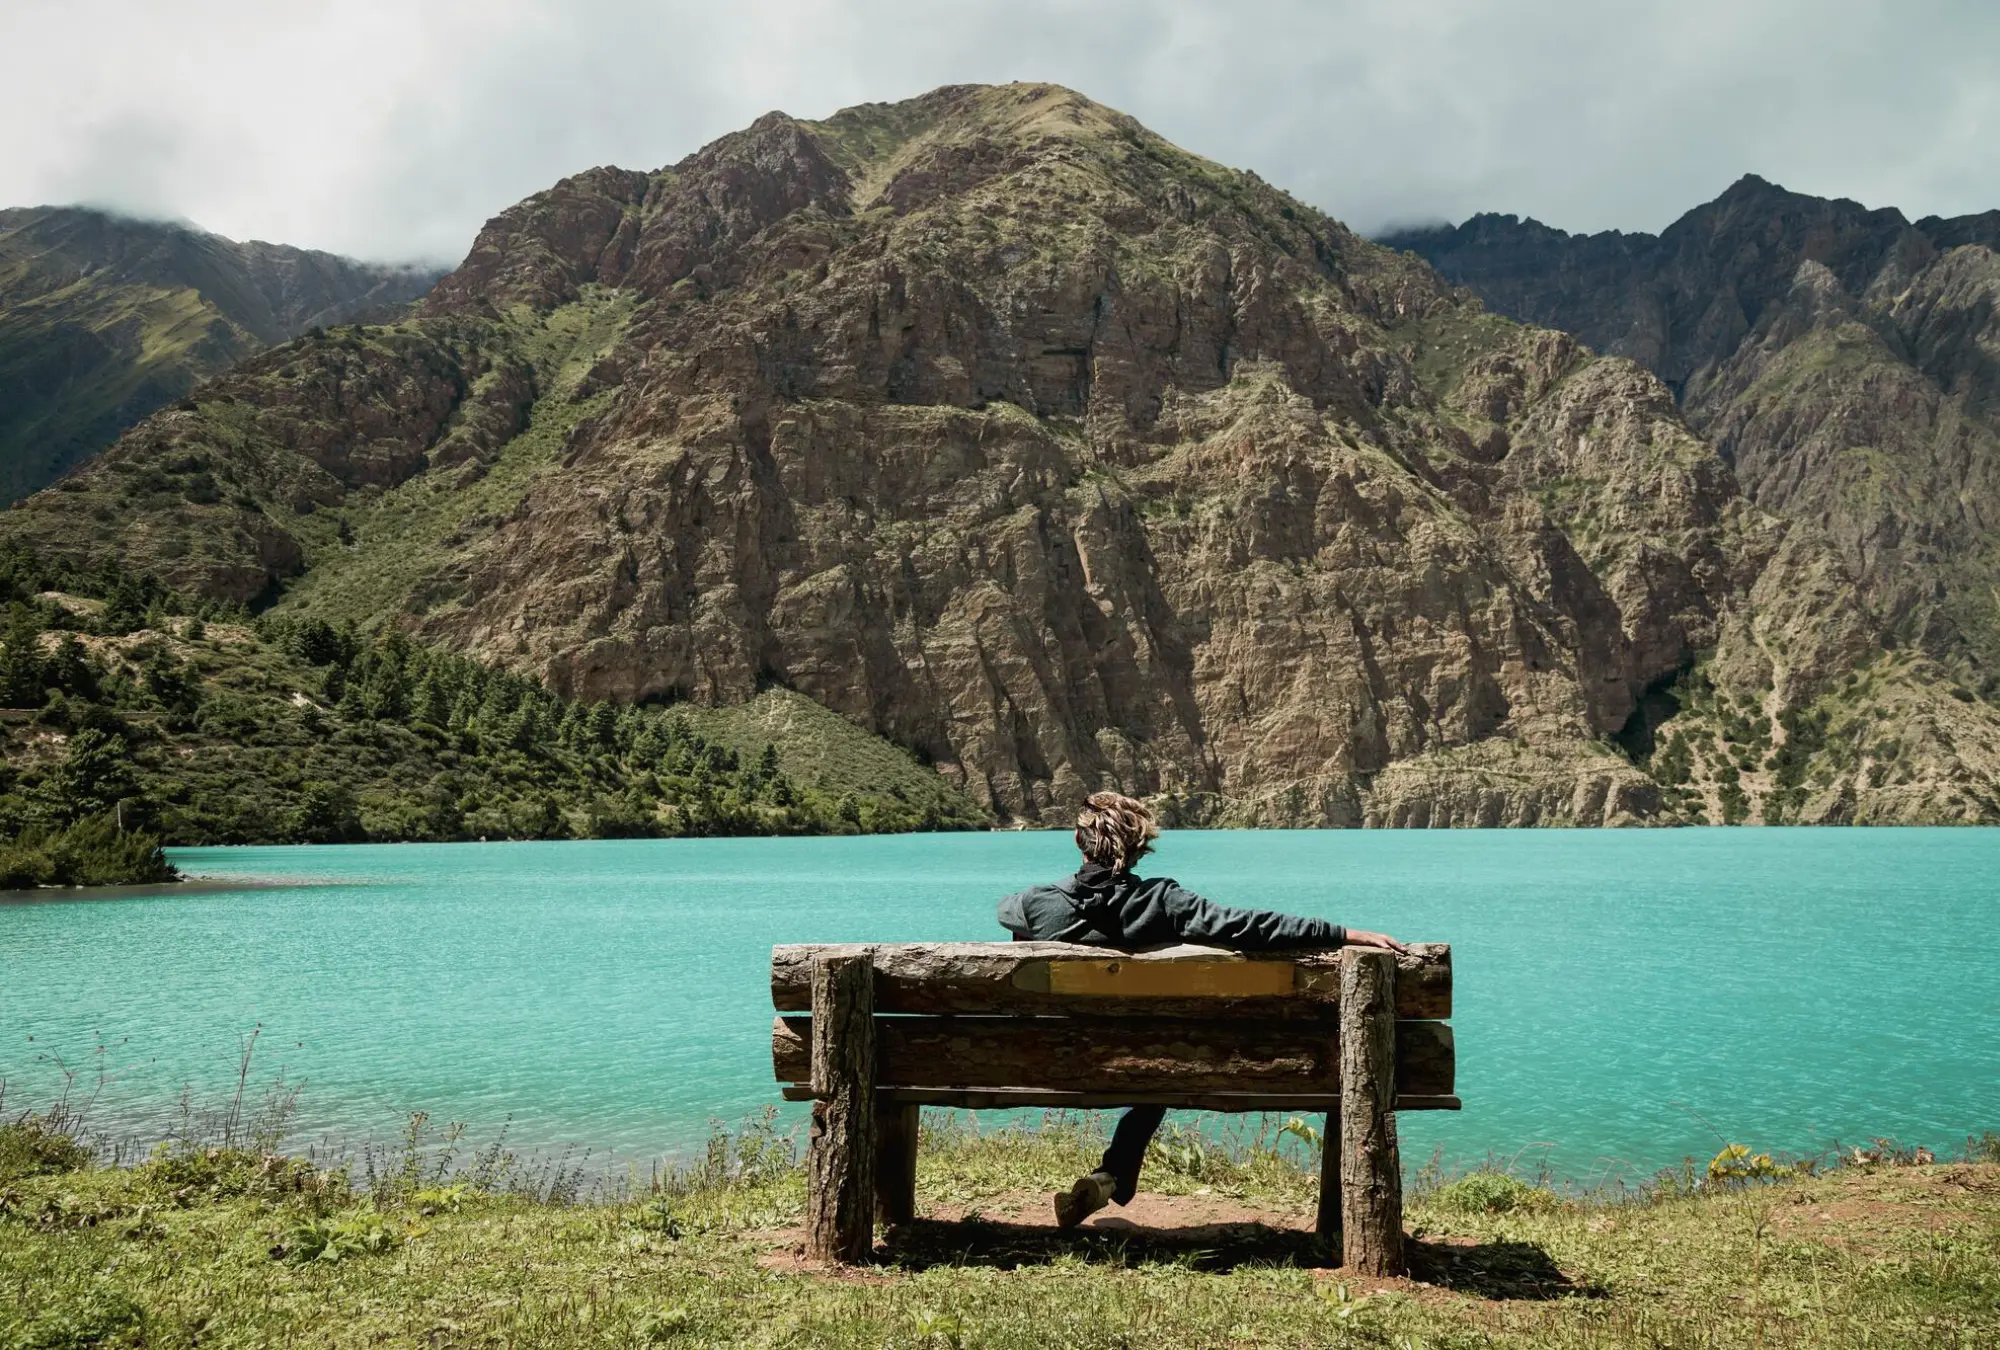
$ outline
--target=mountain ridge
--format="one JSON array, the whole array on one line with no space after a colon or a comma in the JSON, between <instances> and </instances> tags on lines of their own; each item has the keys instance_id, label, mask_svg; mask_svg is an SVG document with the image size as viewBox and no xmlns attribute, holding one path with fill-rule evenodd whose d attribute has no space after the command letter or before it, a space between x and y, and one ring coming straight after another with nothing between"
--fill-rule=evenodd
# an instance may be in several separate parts
<instances>
[{"instance_id":1,"label":"mountain ridge","mask_svg":"<svg viewBox=\"0 0 2000 1350\"><path fill-rule=\"evenodd\" d=\"M1895 207L1869 208L1854 200L1793 193L1755 174L1745 174L1710 203L1691 209L1658 234L1640 231L1573 233L1510 213L1477 213L1459 225L1441 224L1386 231L1377 240L1389 247L1417 252L1457 284L1467 284L1499 313L1572 332L1594 349L1638 360L1680 392L1692 371L1727 354L1724 345L1739 340L1767 305L1782 301L1798 263L1810 259L1830 268L1849 292L1865 291L1889 266L1912 266L1913 235L1939 254L1968 245L2000 250L2000 210L1949 218L1928 216L1914 223ZM1695 252L1706 236L1728 236L1745 220L1766 229L1764 244L1780 254L1778 262L1758 266L1754 289L1736 296L1743 309L1744 330L1700 331L1701 313L1690 311L1660 330L1659 315L1621 309L1592 314L1584 290L1659 284L1646 273L1669 268ZM1666 295L1665 299L1706 309L1709 295Z\"/></svg>"},{"instance_id":2,"label":"mountain ridge","mask_svg":"<svg viewBox=\"0 0 2000 1350\"><path fill-rule=\"evenodd\" d=\"M1376 245L1258 179L1191 156L1118 113L1056 86L957 86L808 123L773 113L660 171L587 170L497 215L412 320L310 336L251 360L130 433L85 469L0 518L0 532L74 563L111 555L186 589L381 626L543 678L568 698L737 704L780 684L917 753L1005 821L1047 822L1097 786L1143 793L1186 822L1286 824L1591 824L1690 819L1989 819L2000 815L2000 718L1919 655L1896 663L1824 530L1759 509L1646 369L1488 313L1415 258ZM1894 696L1903 737L1862 743L1849 703Z\"/></svg>"},{"instance_id":3,"label":"mountain ridge","mask_svg":"<svg viewBox=\"0 0 2000 1350\"><path fill-rule=\"evenodd\" d=\"M1983 684L2000 672L2000 614L1992 598L2000 577L2000 237L2000 211L1910 222L1900 211L1795 194L1752 174L1658 234L1573 235L1512 216L1481 215L1459 225L1384 237L1387 245L1416 251L1501 314L1572 330L1592 348L1637 359L1669 383L1694 429L1712 439L1758 503L1825 529L1856 573L1869 603L1898 636L1949 660Z\"/></svg>"},{"instance_id":4,"label":"mountain ridge","mask_svg":"<svg viewBox=\"0 0 2000 1350\"><path fill-rule=\"evenodd\" d=\"M359 263L336 255L255 241L240 243L184 223L141 220L94 208L37 207L0 210L0 486L10 501L45 485L150 413L186 395L199 380L227 369L246 356L323 325L391 316L425 292L443 269Z\"/></svg>"}]
</instances>

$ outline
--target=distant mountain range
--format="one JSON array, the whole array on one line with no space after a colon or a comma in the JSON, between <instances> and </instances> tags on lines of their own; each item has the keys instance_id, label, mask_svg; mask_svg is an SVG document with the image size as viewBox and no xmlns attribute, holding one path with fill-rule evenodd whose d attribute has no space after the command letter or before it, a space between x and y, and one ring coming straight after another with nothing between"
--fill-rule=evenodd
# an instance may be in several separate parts
<instances>
[{"instance_id":1,"label":"distant mountain range","mask_svg":"<svg viewBox=\"0 0 2000 1350\"><path fill-rule=\"evenodd\" d=\"M42 207L0 211L0 501L15 500L49 483L150 413L186 395L199 380L227 369L244 357L322 325L393 318L429 290L442 269L380 266L282 245L239 243L184 225L137 220L84 208Z\"/></svg>"},{"instance_id":2,"label":"distant mountain range","mask_svg":"<svg viewBox=\"0 0 2000 1350\"><path fill-rule=\"evenodd\" d=\"M542 678L567 698L735 705L782 685L917 753L1004 821L1052 823L1098 786L1151 795L1178 821L1257 824L1506 825L1702 821L2000 821L2000 730L1978 601L1991 475L1991 249L1885 220L1844 231L1845 208L1743 184L1693 233L1595 243L1512 222L1547 255L1493 246L1496 310L1587 294L1595 304L1516 324L1416 256L1369 241L1257 178L1191 156L1114 111L1054 86L956 87L811 123L774 113L663 170L590 169L496 216L410 319L328 327L243 360L0 519L0 536L78 565L113 557L189 591L408 635ZM1434 251L1445 274L1476 288L1479 223L1396 242Z\"/></svg>"},{"instance_id":3,"label":"distant mountain range","mask_svg":"<svg viewBox=\"0 0 2000 1350\"><path fill-rule=\"evenodd\" d=\"M1481 214L1456 227L1406 232L1380 242L1416 252L1498 312L1524 322L1564 328L1598 351L1632 358L1669 384L1693 430L1712 441L1753 502L1825 530L1888 630L1988 679L2000 670L2000 257L2000 212L1910 222L1900 212L1793 193L1752 175L1660 233L1573 235L1512 216Z\"/></svg>"}]
</instances>

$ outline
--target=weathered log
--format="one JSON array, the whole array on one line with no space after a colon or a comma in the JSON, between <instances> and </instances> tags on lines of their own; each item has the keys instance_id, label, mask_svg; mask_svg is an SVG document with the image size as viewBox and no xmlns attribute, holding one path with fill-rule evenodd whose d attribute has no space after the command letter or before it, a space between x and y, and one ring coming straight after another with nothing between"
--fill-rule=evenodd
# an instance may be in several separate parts
<instances>
[{"instance_id":1,"label":"weathered log","mask_svg":"<svg viewBox=\"0 0 2000 1350\"><path fill-rule=\"evenodd\" d=\"M878 1215L885 1224L903 1223L913 1219L916 1213L916 1168L919 1141L921 1106L918 1102L887 1101L878 1093L876 1108L876 1190Z\"/></svg>"},{"instance_id":2,"label":"weathered log","mask_svg":"<svg viewBox=\"0 0 2000 1350\"><path fill-rule=\"evenodd\" d=\"M908 1103L972 1110L1028 1108L1090 1110L1150 1105L1224 1113L1280 1112L1303 1113L1339 1112L1339 1094L1320 1093L1161 1093L1066 1091L1036 1088L974 1087L877 1087L878 1129L882 1111L889 1106ZM1450 1095L1405 1095L1398 1095L1394 1108L1399 1112L1463 1109L1460 1098ZM811 1102L816 1099L810 1084L785 1084L780 1090L785 1101Z\"/></svg>"},{"instance_id":3,"label":"weathered log","mask_svg":"<svg viewBox=\"0 0 2000 1350\"><path fill-rule=\"evenodd\" d=\"M1085 1009L1100 1016L1183 1016L1317 1020L1333 1017L1339 996L1339 951L1244 955L1213 948L1182 947L1132 955L1070 943L881 944L874 947L877 1012L952 1014L1069 1014ZM1451 952L1446 944L1420 944L1398 962L1398 1016L1409 1019L1443 1019L1451 1016ZM809 1009L811 963L816 953L861 951L857 944L775 946L771 972L774 1008L784 1013Z\"/></svg>"},{"instance_id":4,"label":"weathered log","mask_svg":"<svg viewBox=\"0 0 2000 1350\"><path fill-rule=\"evenodd\" d=\"M1315 1227L1315 1234L1323 1241L1332 1243L1340 1233L1341 1217L1340 1108L1338 1099L1327 1108L1321 1142L1322 1153Z\"/></svg>"},{"instance_id":5,"label":"weathered log","mask_svg":"<svg viewBox=\"0 0 2000 1350\"><path fill-rule=\"evenodd\" d=\"M875 1084L888 1087L1035 1088L1106 1093L1338 1093L1341 1058L1331 1028L1313 1023L1122 1018L886 1017L875 1018ZM1441 1022L1391 1020L1399 1064L1394 1089L1413 1096L1448 1096L1453 1092L1454 1056L1451 1027ZM773 1064L779 1081L807 1080L813 1019L780 1016L773 1027Z\"/></svg>"},{"instance_id":6,"label":"weathered log","mask_svg":"<svg viewBox=\"0 0 2000 1350\"><path fill-rule=\"evenodd\" d=\"M875 1207L874 1088L876 1069L872 966L866 951L818 956L813 965L808 1071L815 1094L808 1153L807 1256L833 1264L866 1262L872 1250Z\"/></svg>"},{"instance_id":7,"label":"weathered log","mask_svg":"<svg viewBox=\"0 0 2000 1350\"><path fill-rule=\"evenodd\" d=\"M1393 1111L1394 1087L1400 1067L1394 991L1397 968L1391 954L1356 948L1343 956L1340 1032L1340 1062L1343 1085L1340 1119L1342 1258L1346 1267L1375 1276L1404 1274L1400 1164Z\"/></svg>"}]
</instances>

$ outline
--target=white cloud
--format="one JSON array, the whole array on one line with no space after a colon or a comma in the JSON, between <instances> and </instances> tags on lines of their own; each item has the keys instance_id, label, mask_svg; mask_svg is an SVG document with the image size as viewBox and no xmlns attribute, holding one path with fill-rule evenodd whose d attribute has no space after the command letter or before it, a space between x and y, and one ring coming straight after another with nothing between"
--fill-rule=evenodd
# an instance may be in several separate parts
<instances>
[{"instance_id":1,"label":"white cloud","mask_svg":"<svg viewBox=\"0 0 2000 1350\"><path fill-rule=\"evenodd\" d=\"M1684 0L1671 4L1578 0L1104 0L806 0L692 4L682 0L153 0L15 0L0 15L0 50L9 54L0 118L21 133L0 141L0 204L86 200L197 220L211 229L380 257L459 257L482 219L563 175L597 163L656 168L772 108L818 117L852 102L901 98L947 82L1054 79L1131 113L1187 148L1259 173L1367 231L1391 222L1515 210L1571 229L1655 229L1751 170L1798 190L1946 214L2000 206L2000 5L1912 0Z\"/></svg>"}]
</instances>

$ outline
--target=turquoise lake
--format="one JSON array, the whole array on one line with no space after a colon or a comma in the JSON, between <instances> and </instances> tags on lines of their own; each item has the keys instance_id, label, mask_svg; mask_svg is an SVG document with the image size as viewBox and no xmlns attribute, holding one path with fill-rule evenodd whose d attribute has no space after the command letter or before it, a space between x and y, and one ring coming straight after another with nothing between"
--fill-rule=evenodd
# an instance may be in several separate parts
<instances>
[{"instance_id":1,"label":"turquoise lake","mask_svg":"<svg viewBox=\"0 0 2000 1350\"><path fill-rule=\"evenodd\" d=\"M1076 853L1060 832L838 839L635 841L176 850L188 873L261 885L0 900L0 1067L7 1113L44 1104L60 1085L55 1054L93 1081L99 1057L114 1077L94 1109L98 1129L142 1140L168 1129L183 1086L212 1103L233 1086L242 1036L261 1026L252 1085L304 1080L291 1147L391 1139L411 1110L466 1124L474 1144L507 1129L510 1148L589 1150L594 1166L638 1168L697 1146L715 1119L733 1124L778 1100L769 1061L768 948L792 941L1004 939L992 916L999 895L1071 870ZM1730 1141L1803 1152L1880 1135L1954 1151L1968 1133L2000 1128L2000 830L1712 830L1616 832L1172 832L1151 866L1222 902L1292 910L1454 946L1460 1113L1403 1116L1405 1162L1510 1157L1575 1178L1640 1177Z\"/></svg>"}]
</instances>

